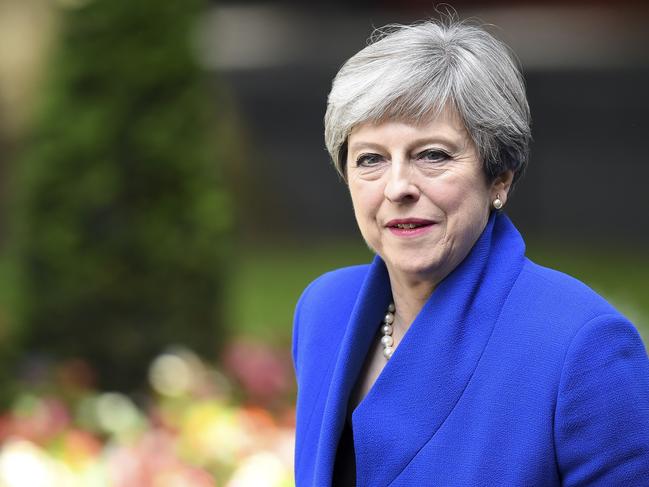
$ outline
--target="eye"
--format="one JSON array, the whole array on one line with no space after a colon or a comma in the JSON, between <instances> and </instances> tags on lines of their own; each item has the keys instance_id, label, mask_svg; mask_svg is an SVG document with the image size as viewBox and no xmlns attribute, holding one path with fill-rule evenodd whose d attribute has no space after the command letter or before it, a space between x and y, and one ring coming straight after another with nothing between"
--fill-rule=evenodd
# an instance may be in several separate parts
<instances>
[{"instance_id":1,"label":"eye","mask_svg":"<svg viewBox=\"0 0 649 487\"><path fill-rule=\"evenodd\" d=\"M356 160L356 166L361 167L369 167L374 166L382 161L382 156L372 153L365 153L359 155Z\"/></svg>"},{"instance_id":2,"label":"eye","mask_svg":"<svg viewBox=\"0 0 649 487\"><path fill-rule=\"evenodd\" d=\"M431 162L436 163L443 162L451 158L450 154L442 150L438 149L429 149L424 151L423 151L416 155L417 160L421 160L427 162Z\"/></svg>"}]
</instances>

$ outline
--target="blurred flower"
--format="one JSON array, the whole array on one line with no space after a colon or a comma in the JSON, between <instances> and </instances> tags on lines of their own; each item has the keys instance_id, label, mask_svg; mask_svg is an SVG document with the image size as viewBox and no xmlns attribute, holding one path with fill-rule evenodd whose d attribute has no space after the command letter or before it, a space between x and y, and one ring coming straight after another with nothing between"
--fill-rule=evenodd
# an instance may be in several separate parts
<instances>
[{"instance_id":1,"label":"blurred flower","mask_svg":"<svg viewBox=\"0 0 649 487\"><path fill-rule=\"evenodd\" d=\"M100 453L102 449L102 443L94 436L81 430L73 429L69 431L66 431L61 440L60 451L60 456L62 460L74 470L82 470L92 464Z\"/></svg>"},{"instance_id":2,"label":"blurred flower","mask_svg":"<svg viewBox=\"0 0 649 487\"><path fill-rule=\"evenodd\" d=\"M193 352L185 347L175 345L157 357L152 363L149 369L149 381L153 389L160 395L173 398L188 396L195 396L202 397L229 393L228 381L219 372L209 367Z\"/></svg>"},{"instance_id":3,"label":"blurred flower","mask_svg":"<svg viewBox=\"0 0 649 487\"><path fill-rule=\"evenodd\" d=\"M15 439L7 442L0 451L0 484L4 487L56 487L58 483L55 463L40 448L28 441Z\"/></svg>"},{"instance_id":4,"label":"blurred flower","mask_svg":"<svg viewBox=\"0 0 649 487\"><path fill-rule=\"evenodd\" d=\"M215 484L211 476L206 472L199 469L186 467L181 470L173 470L168 472L164 471L160 474L156 480L155 487L215 487Z\"/></svg>"},{"instance_id":5,"label":"blurred flower","mask_svg":"<svg viewBox=\"0 0 649 487\"><path fill-rule=\"evenodd\" d=\"M274 454L270 452L260 452L245 459L232 476L226 487L246 487L250 486L261 487L287 487L291 485L291 478L284 465L280 459Z\"/></svg>"},{"instance_id":6,"label":"blurred flower","mask_svg":"<svg viewBox=\"0 0 649 487\"><path fill-rule=\"evenodd\" d=\"M70 424L70 418L66 406L59 400L51 397L43 398L30 394L21 394L15 402L12 409L13 415L3 417L0 433L0 439L15 436L41 444L52 438L63 431Z\"/></svg>"},{"instance_id":7,"label":"blurred flower","mask_svg":"<svg viewBox=\"0 0 649 487\"><path fill-rule=\"evenodd\" d=\"M191 455L201 466L216 462L224 464L232 463L242 456L250 442L247 431L242 429L233 410L216 401L204 401L194 404L186 410L181 426L181 447L186 455Z\"/></svg>"},{"instance_id":8,"label":"blurred flower","mask_svg":"<svg viewBox=\"0 0 649 487\"><path fill-rule=\"evenodd\" d=\"M266 345L245 340L239 340L234 342L226 349L223 360L224 366L229 373L238 381L253 400L261 404L267 404L287 393L292 383L290 366L286 360Z\"/></svg>"},{"instance_id":9,"label":"blurred flower","mask_svg":"<svg viewBox=\"0 0 649 487\"><path fill-rule=\"evenodd\" d=\"M292 405L272 413L261 407L241 407L233 403L227 378L188 349L175 347L162 353L151 365L150 376L152 386L156 393L144 413L129 396L119 393L93 391L82 361L67 362L38 377L49 377L50 384L29 382L36 390L58 390L65 398L27 393L18 396L11 408L0 415L0 487L181 487L252 486L287 487L292 485L292 469L294 434ZM242 383L251 380L252 372L260 367L279 380L263 377L260 383L249 382L251 396L271 401L271 393L284 392L283 361L268 348L239 343L231 348L230 365L237 365L247 353L249 358L239 379ZM147 398L141 398L142 403L148 404Z\"/></svg>"},{"instance_id":10,"label":"blurred flower","mask_svg":"<svg viewBox=\"0 0 649 487\"><path fill-rule=\"evenodd\" d=\"M109 466L111 485L115 487L142 487L147 486L164 487L168 486L199 487L215 487L209 474L203 470L185 463L178 458L175 447L175 438L162 431L148 431L137 442L130 446L114 445L109 449L107 461Z\"/></svg>"},{"instance_id":11,"label":"blurred flower","mask_svg":"<svg viewBox=\"0 0 649 487\"><path fill-rule=\"evenodd\" d=\"M122 393L103 393L97 398L96 405L96 416L99 424L105 432L118 436L127 435L133 433L143 426L144 420L140 412L130 399Z\"/></svg>"},{"instance_id":12,"label":"blurred flower","mask_svg":"<svg viewBox=\"0 0 649 487\"><path fill-rule=\"evenodd\" d=\"M166 352L158 356L152 363L149 370L149 380L154 390L162 395L172 397L177 397L188 394L195 388L196 384L200 381L203 370L202 364L199 358L191 351L183 347L173 347Z\"/></svg>"}]
</instances>

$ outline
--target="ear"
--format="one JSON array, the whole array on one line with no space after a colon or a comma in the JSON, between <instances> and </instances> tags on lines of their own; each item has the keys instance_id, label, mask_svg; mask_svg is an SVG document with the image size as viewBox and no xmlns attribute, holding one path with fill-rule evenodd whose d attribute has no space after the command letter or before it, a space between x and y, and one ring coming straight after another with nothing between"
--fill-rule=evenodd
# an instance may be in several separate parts
<instances>
[{"instance_id":1,"label":"ear","mask_svg":"<svg viewBox=\"0 0 649 487\"><path fill-rule=\"evenodd\" d=\"M492 181L490 193L492 202L497 196L502 202L504 206L507 201L508 196L512 183L514 175L513 171L507 170L499 175Z\"/></svg>"}]
</instances>

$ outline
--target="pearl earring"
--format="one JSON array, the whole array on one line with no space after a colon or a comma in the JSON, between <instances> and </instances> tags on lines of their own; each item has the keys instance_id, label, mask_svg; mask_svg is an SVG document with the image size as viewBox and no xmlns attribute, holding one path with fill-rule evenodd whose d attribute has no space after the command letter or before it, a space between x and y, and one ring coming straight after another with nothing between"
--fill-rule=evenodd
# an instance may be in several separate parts
<instances>
[{"instance_id":1,"label":"pearl earring","mask_svg":"<svg viewBox=\"0 0 649 487\"><path fill-rule=\"evenodd\" d=\"M492 202L493 206L496 210L500 210L503 206L503 202L500 199L498 194L497 193L495 201L494 199L493 204Z\"/></svg>"}]
</instances>

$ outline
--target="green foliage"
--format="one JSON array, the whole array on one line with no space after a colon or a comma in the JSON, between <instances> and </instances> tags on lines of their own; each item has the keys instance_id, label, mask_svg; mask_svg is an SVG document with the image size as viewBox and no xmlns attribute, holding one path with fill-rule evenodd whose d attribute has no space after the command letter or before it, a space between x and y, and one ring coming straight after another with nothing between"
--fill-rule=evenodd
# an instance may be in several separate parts
<instances>
[{"instance_id":1,"label":"green foliage","mask_svg":"<svg viewBox=\"0 0 649 487\"><path fill-rule=\"evenodd\" d=\"M66 15L60 44L43 97L43 104L32 134L14 170L12 204L10 250L16 274L17 319L25 347L32 351L53 353L55 357L81 356L98 367L101 386L124 389L138 386L144 379L144 367L167 344L181 342L207 355L217 350L221 279L227 259L230 212L222 181L223 150L213 107L219 103L190 54L190 35L201 1L159 2L152 0L96 0Z\"/></svg>"},{"instance_id":2,"label":"green foliage","mask_svg":"<svg viewBox=\"0 0 649 487\"><path fill-rule=\"evenodd\" d=\"M355 241L317 241L297 243L266 243L263 247L246 245L239 248L234 260L237 270L228 281L226 314L228 318L226 322L230 328L229 333L253 337L288 349L290 344L292 321L295 304L306 286L321 274L339 267L368 263L372 260L373 256L360 237Z\"/></svg>"}]
</instances>

